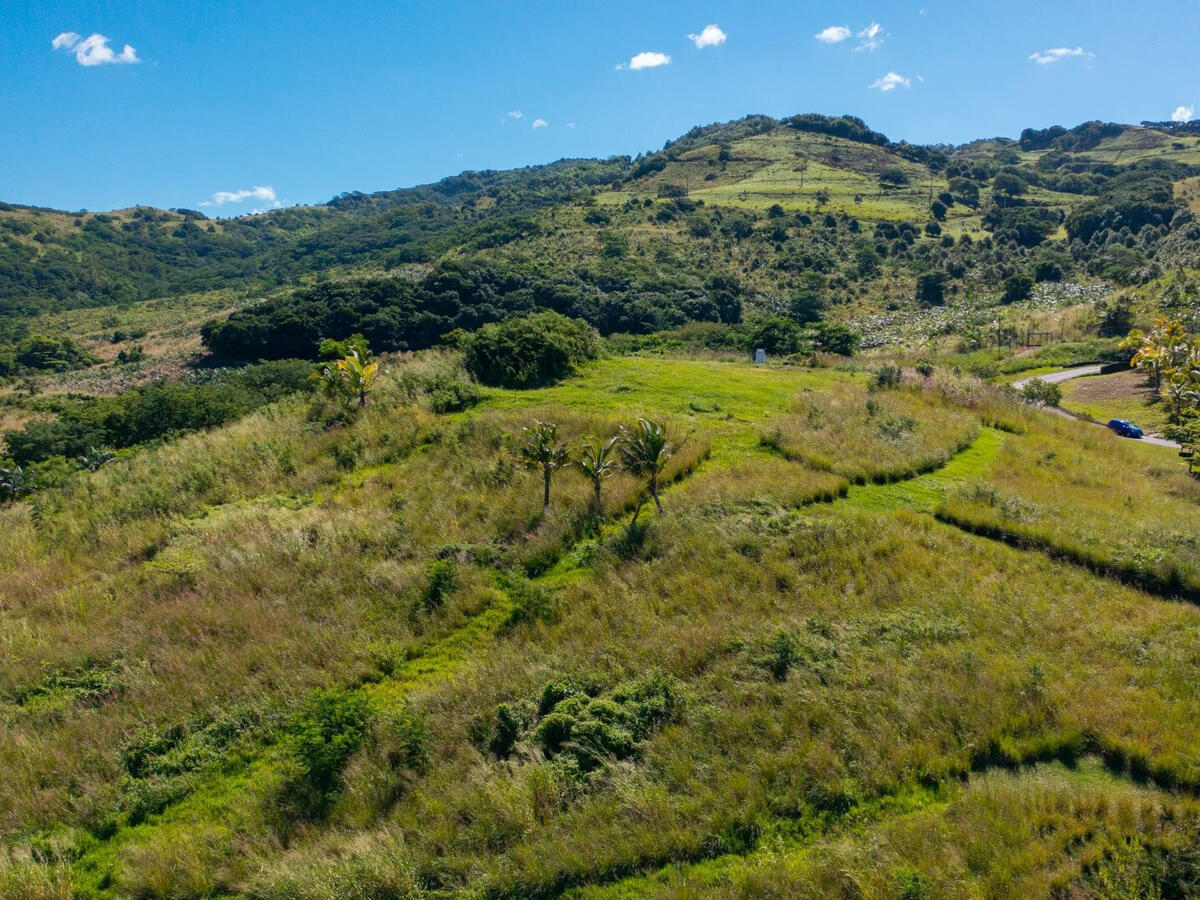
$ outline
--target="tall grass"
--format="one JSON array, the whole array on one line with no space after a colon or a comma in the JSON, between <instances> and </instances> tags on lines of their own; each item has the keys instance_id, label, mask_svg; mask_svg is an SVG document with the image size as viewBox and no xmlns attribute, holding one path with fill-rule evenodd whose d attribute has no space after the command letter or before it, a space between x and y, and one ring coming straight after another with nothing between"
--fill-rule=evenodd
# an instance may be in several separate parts
<instances>
[{"instance_id":1,"label":"tall grass","mask_svg":"<svg viewBox=\"0 0 1200 900\"><path fill-rule=\"evenodd\" d=\"M864 384L844 382L822 393L799 393L792 402L786 415L773 420L763 429L761 441L786 456L817 469L833 472L855 483L882 483L909 478L941 466L971 443L978 432L979 420L964 410L919 389L903 389L872 392Z\"/></svg>"},{"instance_id":2,"label":"tall grass","mask_svg":"<svg viewBox=\"0 0 1200 900\"><path fill-rule=\"evenodd\" d=\"M1190 823L1191 808L1162 794L1200 792L1194 675L1200 630L1193 607L1166 603L1085 569L964 533L913 510L840 502L854 476L920 471L970 439L984 418L1013 423L986 458L970 458L970 478L1017 497L1037 477L1046 507L1067 523L1071 503L1102 512L1112 533L1140 528L1139 505L1106 500L1126 483L1186 524L1195 511L1193 488L1166 468L1101 442L1071 451L1075 431L967 383L869 393L852 374L781 372L696 360L604 360L559 388L490 394L477 408L439 416L404 380L417 360L393 362L374 403L349 422L327 426L290 401L213 432L184 438L70 483L35 520L25 503L0 510L11 553L0 566L5 631L0 646L0 834L10 850L0 880L15 896L314 897L461 895L528 897L617 882L669 864L738 857L718 889L781 895L828 892L838 870L867 893L888 894L914 868L935 892L963 876L985 894L1009 876L1036 889L1098 877L1123 838L1151 848L1177 833L1164 814L1130 830L1096 805L1137 796ZM570 468L555 474L551 509L543 511L538 476L513 467L507 447L531 418L553 419L564 436L603 435L638 413L664 418L675 443L661 517L646 515L636 536L626 526L642 486L623 474L605 483L603 515L593 516L590 486ZM1062 834L1094 834L1085 860L1036 828L1005 825L1023 806L983 772L1057 758L1075 764L1095 754L1108 774L1081 787L1051 778ZM627 686L651 683L670 691L672 711L649 727L631 724ZM562 753L541 737L555 708L546 697L565 697L583 725ZM759 440L766 419L828 465L781 457ZM313 697L345 697L354 725L312 718ZM314 759L321 763L321 804L297 805ZM901 440L878 419L911 417ZM814 851L773 859L770 848L802 846ZM322 756L320 730L341 749Z\"/></svg>"}]
</instances>

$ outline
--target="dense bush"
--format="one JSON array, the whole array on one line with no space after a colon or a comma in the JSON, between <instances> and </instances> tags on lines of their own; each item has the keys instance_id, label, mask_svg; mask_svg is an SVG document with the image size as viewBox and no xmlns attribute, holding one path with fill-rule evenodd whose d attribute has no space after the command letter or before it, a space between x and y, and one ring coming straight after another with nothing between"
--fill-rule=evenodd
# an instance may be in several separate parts
<instances>
[{"instance_id":1,"label":"dense bush","mask_svg":"<svg viewBox=\"0 0 1200 900\"><path fill-rule=\"evenodd\" d=\"M598 342L593 330L585 323L550 311L529 316L513 318L484 326L463 339L462 348L466 365L471 374L486 384L517 388L525 388L551 383L569 375L577 365L596 356L598 352Z\"/></svg>"},{"instance_id":2,"label":"dense bush","mask_svg":"<svg viewBox=\"0 0 1200 900\"><path fill-rule=\"evenodd\" d=\"M230 373L220 373L205 381L152 384L111 397L93 397L69 402L55 421L28 423L24 428L4 433L8 456L23 465L57 456L72 458L86 454L93 447L128 447L174 434L222 424L288 394L308 389L312 366L296 359L255 365Z\"/></svg>"},{"instance_id":3,"label":"dense bush","mask_svg":"<svg viewBox=\"0 0 1200 900\"><path fill-rule=\"evenodd\" d=\"M0 348L0 376L18 374L25 371L62 371L92 364L96 360L68 337L57 338L31 334L9 349Z\"/></svg>"}]
</instances>

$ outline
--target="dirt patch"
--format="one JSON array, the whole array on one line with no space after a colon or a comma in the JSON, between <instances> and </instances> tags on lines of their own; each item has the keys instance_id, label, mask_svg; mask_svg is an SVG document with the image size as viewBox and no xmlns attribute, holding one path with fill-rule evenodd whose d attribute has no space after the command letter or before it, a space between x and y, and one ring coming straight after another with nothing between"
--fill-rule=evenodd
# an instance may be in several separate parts
<instances>
[{"instance_id":1,"label":"dirt patch","mask_svg":"<svg viewBox=\"0 0 1200 900\"><path fill-rule=\"evenodd\" d=\"M1063 384L1063 406L1070 411L1087 414L1097 421L1106 422L1111 418L1128 418L1150 432L1157 432L1166 424L1167 415L1158 391L1141 371L1132 370L1108 375L1083 377Z\"/></svg>"},{"instance_id":2,"label":"dirt patch","mask_svg":"<svg viewBox=\"0 0 1200 900\"><path fill-rule=\"evenodd\" d=\"M1144 373L1134 370L1109 375L1086 377L1078 380L1073 387L1072 398L1078 402L1089 403L1119 402L1126 404L1132 401L1139 401L1149 406L1157 403L1159 399L1158 393Z\"/></svg>"}]
</instances>

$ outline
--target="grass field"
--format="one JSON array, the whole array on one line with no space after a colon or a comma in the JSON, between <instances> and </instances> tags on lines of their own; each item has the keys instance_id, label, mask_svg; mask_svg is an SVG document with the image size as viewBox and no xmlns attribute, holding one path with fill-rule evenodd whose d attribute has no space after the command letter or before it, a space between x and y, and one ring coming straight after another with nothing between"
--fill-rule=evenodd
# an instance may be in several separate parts
<instances>
[{"instance_id":1,"label":"grass field","mask_svg":"<svg viewBox=\"0 0 1200 900\"><path fill-rule=\"evenodd\" d=\"M949 375L871 392L862 373L672 358L604 358L560 385L526 392L491 390L474 410L437 416L399 389L406 371L444 364L443 356L392 360L372 403L348 424L324 427L298 399L79 476L60 493L0 509L9 551L0 561L0 718L6 739L0 746L0 895L23 897L304 897L824 895L835 889L873 896L1008 896L1088 891L1119 878L1193 877L1186 848L1200 826L1192 660L1200 650L1196 608L1121 583L1172 565L1190 579L1198 564L1199 495L1177 466L1114 443L1097 430L1019 408L982 383ZM628 526L639 485L624 474L605 483L603 517L590 514L588 485L571 469L555 475L550 510L542 511L538 475L514 467L511 446L531 419L555 420L566 439L606 434L640 414L663 418L676 448L666 470L665 513ZM999 515L1040 529L1028 548L968 533ZM1112 544L1121 569L1053 550Z\"/></svg>"}]
</instances>

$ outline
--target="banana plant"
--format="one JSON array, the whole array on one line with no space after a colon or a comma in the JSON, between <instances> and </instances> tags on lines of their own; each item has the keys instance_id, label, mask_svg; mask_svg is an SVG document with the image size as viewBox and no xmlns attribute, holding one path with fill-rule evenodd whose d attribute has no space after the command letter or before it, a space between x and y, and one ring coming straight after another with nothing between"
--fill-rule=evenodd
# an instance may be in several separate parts
<instances>
[{"instance_id":1,"label":"banana plant","mask_svg":"<svg viewBox=\"0 0 1200 900\"><path fill-rule=\"evenodd\" d=\"M348 404L357 397L359 406L366 406L368 393L373 389L378 373L378 363L370 360L369 356L361 355L357 349L352 349L347 356L323 367L320 373L311 377L320 383L323 391L330 398L341 398L343 404Z\"/></svg>"},{"instance_id":2,"label":"banana plant","mask_svg":"<svg viewBox=\"0 0 1200 900\"><path fill-rule=\"evenodd\" d=\"M378 362L366 360L360 357L358 350L351 350L350 355L336 362L341 377L347 386L350 396L357 396L359 406L365 406L368 393L373 389L379 368Z\"/></svg>"},{"instance_id":3,"label":"banana plant","mask_svg":"<svg viewBox=\"0 0 1200 900\"><path fill-rule=\"evenodd\" d=\"M115 458L115 454L109 451L99 450L93 447L89 447L87 453L77 456L76 459L80 466L90 472L94 472Z\"/></svg>"},{"instance_id":4,"label":"banana plant","mask_svg":"<svg viewBox=\"0 0 1200 900\"><path fill-rule=\"evenodd\" d=\"M32 488L23 470L19 465L12 468L0 468L0 502L9 502L26 493Z\"/></svg>"}]
</instances>

